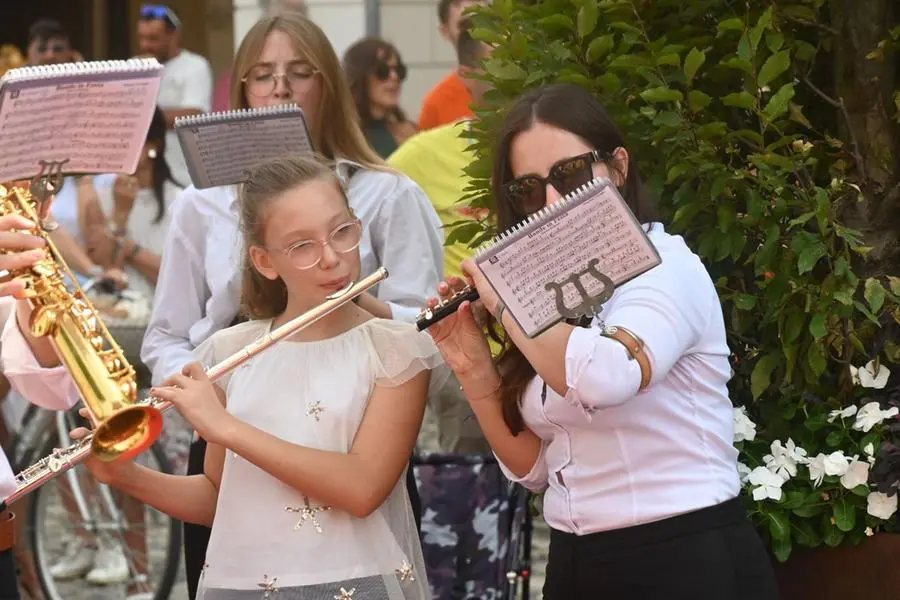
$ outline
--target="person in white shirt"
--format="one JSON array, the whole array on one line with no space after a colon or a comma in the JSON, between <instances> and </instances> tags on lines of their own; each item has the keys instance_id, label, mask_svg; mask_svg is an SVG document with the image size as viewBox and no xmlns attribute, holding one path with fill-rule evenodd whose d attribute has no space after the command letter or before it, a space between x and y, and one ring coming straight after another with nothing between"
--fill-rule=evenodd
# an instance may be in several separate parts
<instances>
[{"instance_id":1,"label":"person in white shirt","mask_svg":"<svg viewBox=\"0 0 900 600\"><path fill-rule=\"evenodd\" d=\"M443 236L440 221L428 198L412 180L388 168L367 144L357 122L356 110L337 56L325 33L310 20L296 13L279 13L260 20L247 32L236 54L230 106L240 109L295 103L304 110L317 153L337 162L337 171L347 187L350 206L364 226L359 250L363 276L384 265L391 276L359 300L360 306L377 316L412 322L442 277ZM212 334L231 325L239 314L241 247L236 186L200 189L189 185L172 207L170 227L164 247L153 311L142 346L141 359L152 370L154 385L178 373L194 358L192 352ZM186 568L190 596L194 598L209 529L186 524ZM191 448L188 473L202 473L204 441L198 440ZM419 497L409 469L407 485L416 513Z\"/></svg>"},{"instance_id":2,"label":"person in white shirt","mask_svg":"<svg viewBox=\"0 0 900 600\"><path fill-rule=\"evenodd\" d=\"M732 374L723 316L715 287L703 264L679 236L671 235L654 219L638 173L612 120L590 92L569 83L542 87L523 94L506 114L495 150L492 182L499 229L504 230L598 176L611 178L663 258L660 265L618 288L589 327L561 322L533 339L527 338L472 261L463 262L463 270L477 288L484 307L505 330L505 348L496 365L469 303L428 329L456 375L507 477L535 492L544 492L543 514L552 529L544 600L583 598L767 600L779 597L770 561L739 496L737 452L733 444L733 410L726 385ZM443 298L462 288L463 280L453 277L438 287Z\"/></svg>"},{"instance_id":3,"label":"person in white shirt","mask_svg":"<svg viewBox=\"0 0 900 600\"><path fill-rule=\"evenodd\" d=\"M155 57L164 67L158 95L157 104L163 111L168 131L165 155L175 181L180 185L186 185L190 180L183 154L174 129L175 118L210 112L212 106L213 78L211 66L205 58L181 47L181 21L176 12L166 5L145 4L141 7L137 30L138 43L141 54Z\"/></svg>"},{"instance_id":4,"label":"person in white shirt","mask_svg":"<svg viewBox=\"0 0 900 600\"><path fill-rule=\"evenodd\" d=\"M49 342L30 335L28 325L31 309L27 301L14 299L24 292L23 281L15 279L0 282L0 370L15 390L31 402L49 410L69 410L79 401L79 394L70 375L62 365ZM5 454L0 449L0 598L14 600L19 598L16 570L12 549L15 539L16 525L14 515L3 502L16 488L15 477ZM44 240L23 231L35 228L35 224L17 215L2 215L0 219L0 249L7 253L0 254L0 272L27 267L41 259L44 254Z\"/></svg>"}]
</instances>

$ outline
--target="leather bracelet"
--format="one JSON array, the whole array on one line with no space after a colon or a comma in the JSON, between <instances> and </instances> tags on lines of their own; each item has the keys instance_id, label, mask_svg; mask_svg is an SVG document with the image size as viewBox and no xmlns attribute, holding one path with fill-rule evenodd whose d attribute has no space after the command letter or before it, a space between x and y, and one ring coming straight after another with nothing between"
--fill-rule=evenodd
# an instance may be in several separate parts
<instances>
[{"instance_id":1,"label":"leather bracelet","mask_svg":"<svg viewBox=\"0 0 900 600\"><path fill-rule=\"evenodd\" d=\"M642 340L632 332L625 328L617 326L604 326L601 329L601 334L622 344L626 349L630 356L630 360L636 360L640 366L641 372L641 379L639 391L646 389L649 385L652 378L652 368Z\"/></svg>"},{"instance_id":2,"label":"leather bracelet","mask_svg":"<svg viewBox=\"0 0 900 600\"><path fill-rule=\"evenodd\" d=\"M502 319L503 314L506 309L507 308L505 304L502 300L498 300L496 321L501 327L503 326Z\"/></svg>"}]
</instances>

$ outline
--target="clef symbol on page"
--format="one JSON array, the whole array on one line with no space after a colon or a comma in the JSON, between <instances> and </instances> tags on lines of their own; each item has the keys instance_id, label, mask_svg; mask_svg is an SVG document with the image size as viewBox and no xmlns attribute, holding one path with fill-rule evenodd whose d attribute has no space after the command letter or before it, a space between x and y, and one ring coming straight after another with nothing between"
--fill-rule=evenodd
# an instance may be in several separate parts
<instances>
[{"instance_id":1,"label":"clef symbol on page","mask_svg":"<svg viewBox=\"0 0 900 600\"><path fill-rule=\"evenodd\" d=\"M588 264L585 270L573 273L558 282L547 282L544 286L546 290L555 294L555 300L558 312L565 319L576 319L587 315L596 316L600 311L600 307L612 297L615 287L611 279L600 271L597 267L599 263L599 259L592 259ZM603 287L599 294L591 296L585 288L581 280L584 275L589 275L601 283ZM572 285L581 297L581 302L570 308L565 305L564 289L566 285Z\"/></svg>"}]
</instances>

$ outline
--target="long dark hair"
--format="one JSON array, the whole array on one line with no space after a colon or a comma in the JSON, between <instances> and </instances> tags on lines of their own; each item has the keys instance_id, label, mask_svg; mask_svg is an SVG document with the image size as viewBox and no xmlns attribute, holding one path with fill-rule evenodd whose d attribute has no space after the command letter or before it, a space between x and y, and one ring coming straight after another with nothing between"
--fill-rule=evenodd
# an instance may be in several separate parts
<instances>
[{"instance_id":1,"label":"long dark hair","mask_svg":"<svg viewBox=\"0 0 900 600\"><path fill-rule=\"evenodd\" d=\"M611 158L617 148L626 148L625 139L601 103L582 87L572 84L551 84L526 92L515 101L504 119L499 138L493 152L492 190L497 203L497 227L502 232L526 217L522 208L514 206L506 197L503 186L514 178L509 161L511 145L518 135L528 130L536 123L542 123L577 135L605 158L610 169L620 168ZM515 436L525 428L520 408L523 392L537 373L520 351L507 339L499 339L492 325L492 335L503 343L503 350L498 360L498 367L502 376L501 399L505 423ZM651 223L657 218L655 206L646 192L636 164L630 159L627 173L620 173L625 182L619 191L640 223Z\"/></svg>"},{"instance_id":2,"label":"long dark hair","mask_svg":"<svg viewBox=\"0 0 900 600\"><path fill-rule=\"evenodd\" d=\"M153 221L154 225L160 223L165 214L166 208L164 194L164 185L166 181L170 181L177 186L182 187L173 177L169 166L165 159L166 141L166 126L162 111L157 107L154 112L146 138L146 143L156 143L158 147L157 154L154 160L153 177L153 187L154 195L157 205L157 214Z\"/></svg>"},{"instance_id":3,"label":"long dark hair","mask_svg":"<svg viewBox=\"0 0 900 600\"><path fill-rule=\"evenodd\" d=\"M380 62L385 62L396 56L398 63L402 62L398 50L390 43L380 38L370 37L361 40L352 45L345 53L342 61L343 69L363 127L375 120L371 113L371 102L369 94L368 76L373 73ZM390 110L387 115L388 122L406 122L407 118L404 111L398 105Z\"/></svg>"}]
</instances>

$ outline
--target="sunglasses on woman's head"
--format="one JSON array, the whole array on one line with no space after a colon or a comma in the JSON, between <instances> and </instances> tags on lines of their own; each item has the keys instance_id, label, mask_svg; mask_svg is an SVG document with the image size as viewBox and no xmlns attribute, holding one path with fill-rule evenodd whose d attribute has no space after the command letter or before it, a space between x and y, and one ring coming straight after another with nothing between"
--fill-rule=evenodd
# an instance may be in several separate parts
<instances>
[{"instance_id":1,"label":"sunglasses on woman's head","mask_svg":"<svg viewBox=\"0 0 900 600\"><path fill-rule=\"evenodd\" d=\"M140 15L140 19L159 20L166 21L172 27L176 29L180 29L182 24L180 20L170 8L164 5L158 5L146 4L141 6Z\"/></svg>"},{"instance_id":2,"label":"sunglasses on woman's head","mask_svg":"<svg viewBox=\"0 0 900 600\"><path fill-rule=\"evenodd\" d=\"M380 62L376 64L374 72L375 77L383 82L389 79L392 71L396 73L399 81L404 82L407 76L407 68L402 62L394 66L388 64L384 62Z\"/></svg>"},{"instance_id":3,"label":"sunglasses on woman's head","mask_svg":"<svg viewBox=\"0 0 900 600\"><path fill-rule=\"evenodd\" d=\"M505 184L503 188L506 199L518 213L526 215L536 212L544 207L547 201L546 194L547 184L552 185L561 196L567 195L590 181L594 178L592 167L594 163L604 161L599 152L592 151L587 153L559 161L551 167L547 177L543 178L536 175L527 175L513 180Z\"/></svg>"}]
</instances>

